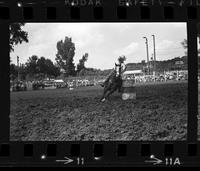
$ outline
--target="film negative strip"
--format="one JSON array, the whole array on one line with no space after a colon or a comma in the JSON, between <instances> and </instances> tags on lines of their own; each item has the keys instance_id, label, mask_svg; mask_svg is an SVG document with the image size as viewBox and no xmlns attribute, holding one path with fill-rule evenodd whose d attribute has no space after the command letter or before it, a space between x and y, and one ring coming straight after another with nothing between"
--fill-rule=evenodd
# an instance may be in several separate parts
<instances>
[{"instance_id":1,"label":"film negative strip","mask_svg":"<svg viewBox=\"0 0 200 171\"><path fill-rule=\"evenodd\" d=\"M150 166L154 167L163 166L167 167L200 166L200 129L198 97L200 42L200 1L196 0L96 0L50 0L38 1L34 0L14 1L0 0L0 48L1 52L0 73L1 108L0 121L0 166L57 166L61 167L122 166Z\"/></svg>"}]
</instances>

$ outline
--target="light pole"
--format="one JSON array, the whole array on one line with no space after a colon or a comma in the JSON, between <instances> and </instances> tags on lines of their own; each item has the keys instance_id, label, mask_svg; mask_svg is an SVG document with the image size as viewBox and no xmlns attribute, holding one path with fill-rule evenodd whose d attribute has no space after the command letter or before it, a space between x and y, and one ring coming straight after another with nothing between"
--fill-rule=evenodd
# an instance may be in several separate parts
<instances>
[{"instance_id":1,"label":"light pole","mask_svg":"<svg viewBox=\"0 0 200 171\"><path fill-rule=\"evenodd\" d=\"M147 57L147 66L148 74L149 76L149 71L150 73L149 68L149 58L148 45L148 41L147 37L142 37L147 41L145 42L146 44Z\"/></svg>"},{"instance_id":2,"label":"light pole","mask_svg":"<svg viewBox=\"0 0 200 171\"><path fill-rule=\"evenodd\" d=\"M18 72L18 82L19 80L19 56L17 56L17 60Z\"/></svg>"},{"instance_id":3,"label":"light pole","mask_svg":"<svg viewBox=\"0 0 200 171\"><path fill-rule=\"evenodd\" d=\"M153 43L154 51L154 61L156 61L156 56L155 43L155 35L152 35L153 39Z\"/></svg>"},{"instance_id":4,"label":"light pole","mask_svg":"<svg viewBox=\"0 0 200 171\"><path fill-rule=\"evenodd\" d=\"M155 43L155 35L152 35L153 39L153 43L154 53L154 71L156 71L156 56Z\"/></svg>"}]
</instances>

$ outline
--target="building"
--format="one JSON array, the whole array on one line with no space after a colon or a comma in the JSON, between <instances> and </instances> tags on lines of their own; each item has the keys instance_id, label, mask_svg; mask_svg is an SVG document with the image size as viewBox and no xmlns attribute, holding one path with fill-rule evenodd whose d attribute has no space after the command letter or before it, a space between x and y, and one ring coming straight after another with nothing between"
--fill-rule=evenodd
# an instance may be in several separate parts
<instances>
[{"instance_id":1,"label":"building","mask_svg":"<svg viewBox=\"0 0 200 171\"><path fill-rule=\"evenodd\" d=\"M123 79L136 79L136 78L144 76L144 74L142 70L127 70L123 73L122 78Z\"/></svg>"},{"instance_id":2,"label":"building","mask_svg":"<svg viewBox=\"0 0 200 171\"><path fill-rule=\"evenodd\" d=\"M128 70L124 72L123 75L129 75L140 76L144 75L143 71L141 70Z\"/></svg>"}]
</instances>

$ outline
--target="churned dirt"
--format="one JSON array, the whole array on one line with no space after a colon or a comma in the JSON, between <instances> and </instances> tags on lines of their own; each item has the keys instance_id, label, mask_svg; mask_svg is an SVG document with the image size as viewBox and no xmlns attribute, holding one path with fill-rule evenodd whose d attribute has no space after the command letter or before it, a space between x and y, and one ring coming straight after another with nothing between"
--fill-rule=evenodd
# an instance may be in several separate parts
<instances>
[{"instance_id":1,"label":"churned dirt","mask_svg":"<svg viewBox=\"0 0 200 171\"><path fill-rule=\"evenodd\" d=\"M104 102L100 102L100 98L102 94L103 90L101 87L84 87L71 90L66 89L44 90L20 92L11 92L10 123L10 140L13 141L83 141L116 141L120 140L135 141L142 140L149 141L153 140L157 141L162 140L186 140L187 136L187 82L172 82L173 83L142 84L136 86L137 99L123 101L120 94L116 92L112 95L108 101Z\"/></svg>"},{"instance_id":2,"label":"churned dirt","mask_svg":"<svg viewBox=\"0 0 200 171\"><path fill-rule=\"evenodd\" d=\"M198 117L197 115L198 123L198 135L197 133L198 136L198 140L200 140L200 83L198 83Z\"/></svg>"}]
</instances>

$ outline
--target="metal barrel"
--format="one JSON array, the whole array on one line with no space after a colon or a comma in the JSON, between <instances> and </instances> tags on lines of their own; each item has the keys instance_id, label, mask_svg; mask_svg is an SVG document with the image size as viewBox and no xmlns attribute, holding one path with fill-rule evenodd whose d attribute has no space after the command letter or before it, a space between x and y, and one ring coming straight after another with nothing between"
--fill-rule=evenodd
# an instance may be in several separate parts
<instances>
[{"instance_id":1,"label":"metal barrel","mask_svg":"<svg viewBox=\"0 0 200 171\"><path fill-rule=\"evenodd\" d=\"M134 100L136 99L136 94L135 83L135 79L129 79L131 80L126 79L128 80L123 80L122 87L122 99L125 100L131 99Z\"/></svg>"}]
</instances>

